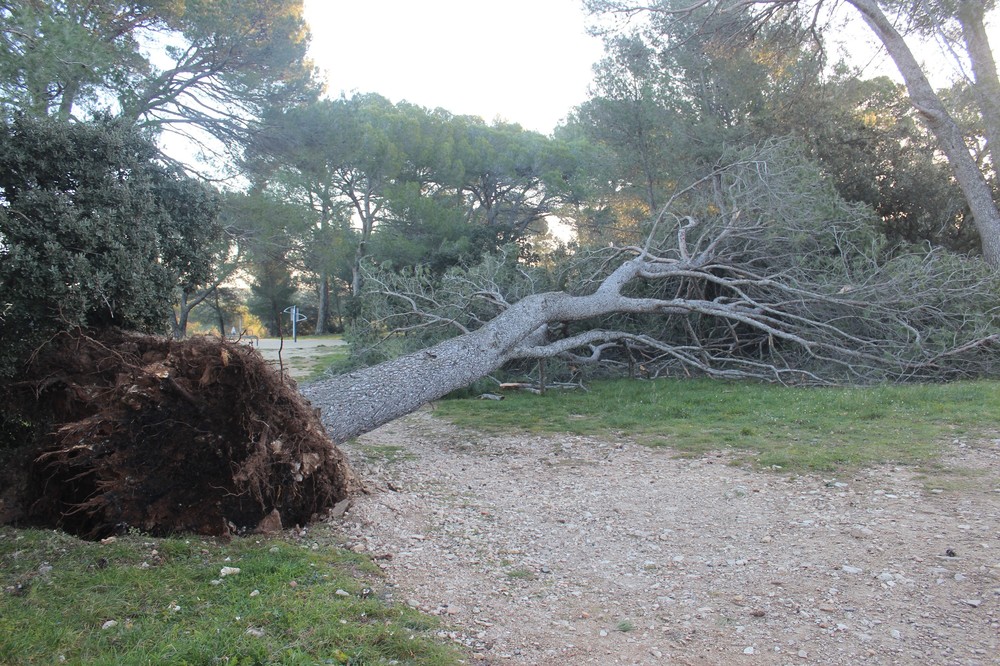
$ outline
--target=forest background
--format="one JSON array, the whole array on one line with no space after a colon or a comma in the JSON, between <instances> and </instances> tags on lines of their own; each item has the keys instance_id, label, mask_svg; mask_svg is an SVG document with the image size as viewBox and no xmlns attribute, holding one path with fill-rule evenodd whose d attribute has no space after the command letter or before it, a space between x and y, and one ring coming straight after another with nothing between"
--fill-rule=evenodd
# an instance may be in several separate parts
<instances>
[{"instance_id":1,"label":"forest background","mask_svg":"<svg viewBox=\"0 0 1000 666\"><path fill-rule=\"evenodd\" d=\"M0 3L5 48L0 63L0 103L4 119L0 243L4 374L56 331L78 326L113 326L150 331L289 334L286 310L295 303L305 315L299 333L349 332L359 364L371 364L479 327L531 293L591 293L629 256L688 266L664 279L645 270L623 295L658 305L547 322L544 345L533 343L533 355L554 358L549 374L571 381L586 365L617 373L758 376L785 381L929 379L990 375L1000 235L993 147L999 144L1000 90L988 34L996 3L983 0L923 3L707 2L642 5L604 0L586 2L606 54L595 67L590 96L547 136L504 120L487 121L366 93L331 97L307 56L310 37L301 1L155 2L34 2ZM846 11L862 17L899 68L903 84L887 77L865 78L829 50ZM934 90L906 42L938 45L964 76ZM179 162L163 149L182 138L197 149L198 161ZM523 363L514 372L539 372Z\"/></svg>"}]
</instances>

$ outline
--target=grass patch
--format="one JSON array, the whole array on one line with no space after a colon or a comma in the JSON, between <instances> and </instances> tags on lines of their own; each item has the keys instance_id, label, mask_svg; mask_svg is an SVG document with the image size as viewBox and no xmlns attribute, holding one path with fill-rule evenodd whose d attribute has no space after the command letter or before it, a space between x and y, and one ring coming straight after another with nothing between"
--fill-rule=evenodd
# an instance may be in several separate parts
<instances>
[{"instance_id":1,"label":"grass patch","mask_svg":"<svg viewBox=\"0 0 1000 666\"><path fill-rule=\"evenodd\" d=\"M108 545L81 541L58 532L0 528L0 664L86 663L91 664L458 664L462 655L434 638L435 621L407 607L383 602L374 585L379 573L367 558L335 547L305 545L261 539L236 539L225 545L197 538L159 539L137 536L123 537ZM219 576L224 566L240 568L239 574Z\"/></svg>"},{"instance_id":2,"label":"grass patch","mask_svg":"<svg viewBox=\"0 0 1000 666\"><path fill-rule=\"evenodd\" d=\"M404 447L396 445L361 445L360 448L364 456L369 462L390 465L397 462L413 460L417 457Z\"/></svg>"},{"instance_id":3,"label":"grass patch","mask_svg":"<svg viewBox=\"0 0 1000 666\"><path fill-rule=\"evenodd\" d=\"M536 575L530 569L521 567L513 569L507 572L508 578L519 580L532 580L536 579Z\"/></svg>"},{"instance_id":4,"label":"grass patch","mask_svg":"<svg viewBox=\"0 0 1000 666\"><path fill-rule=\"evenodd\" d=\"M961 493L988 487L991 482L991 476L989 471L981 469L973 469L962 467L947 466L932 462L920 467L916 479L922 483L925 491L933 493Z\"/></svg>"},{"instance_id":5,"label":"grass patch","mask_svg":"<svg viewBox=\"0 0 1000 666\"><path fill-rule=\"evenodd\" d=\"M630 632L634 630L635 626L633 622L629 620L623 620L618 622L615 628L616 631L623 632Z\"/></svg>"},{"instance_id":6,"label":"grass patch","mask_svg":"<svg viewBox=\"0 0 1000 666\"><path fill-rule=\"evenodd\" d=\"M317 380L325 376L330 369L341 362L349 356L349 347L345 345L337 346L320 346L315 351L301 367L306 373L302 378L303 383Z\"/></svg>"},{"instance_id":7,"label":"grass patch","mask_svg":"<svg viewBox=\"0 0 1000 666\"><path fill-rule=\"evenodd\" d=\"M667 380L645 381L618 380L593 383L589 392L548 392L544 397L523 393L509 394L505 401L451 400L438 403L434 414L462 426L489 431L558 432L605 437L632 437L650 446L666 446L691 455L724 448L745 452L748 459L763 467L778 466L787 470L826 470L879 463L921 464L937 457L942 441L995 428L1000 406L1000 383L982 381L932 385L912 385L853 388L798 388L751 383L704 380Z\"/></svg>"}]
</instances>

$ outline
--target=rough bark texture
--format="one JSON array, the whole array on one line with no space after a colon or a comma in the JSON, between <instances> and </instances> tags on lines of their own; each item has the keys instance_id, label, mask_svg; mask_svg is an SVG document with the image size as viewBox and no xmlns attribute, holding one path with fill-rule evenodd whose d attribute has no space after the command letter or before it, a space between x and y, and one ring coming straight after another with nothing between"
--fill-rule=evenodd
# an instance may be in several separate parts
<instances>
[{"instance_id":1,"label":"rough bark texture","mask_svg":"<svg viewBox=\"0 0 1000 666\"><path fill-rule=\"evenodd\" d=\"M946 156L974 217L976 227L981 238L983 256L993 267L1000 266L1000 214L989 186L966 146L963 134L938 97L905 41L879 7L876 0L847 0L859 13L883 45L897 67L907 87L912 103L938 141L939 146Z\"/></svg>"},{"instance_id":2,"label":"rough bark texture","mask_svg":"<svg viewBox=\"0 0 1000 666\"><path fill-rule=\"evenodd\" d=\"M324 421L334 441L342 442L413 411L420 406L480 379L510 360L521 357L547 355L541 348L548 322L582 320L613 312L685 311L679 304L622 297L620 289L634 278L649 271L653 267L640 257L625 263L591 295L573 296L559 292L537 294L519 301L483 327L429 348L380 365L312 384L303 391L322 410Z\"/></svg>"}]
</instances>

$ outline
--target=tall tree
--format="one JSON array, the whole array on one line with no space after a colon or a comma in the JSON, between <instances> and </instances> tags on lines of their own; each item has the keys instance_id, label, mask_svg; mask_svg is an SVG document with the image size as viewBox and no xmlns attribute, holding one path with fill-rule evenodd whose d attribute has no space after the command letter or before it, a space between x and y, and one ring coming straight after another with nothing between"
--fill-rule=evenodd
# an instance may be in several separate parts
<instances>
[{"instance_id":1,"label":"tall tree","mask_svg":"<svg viewBox=\"0 0 1000 666\"><path fill-rule=\"evenodd\" d=\"M938 147L947 159L968 206L979 234L983 256L991 265L1000 266L1000 212L989 180L992 174L982 168L971 156L966 139L953 116L931 84L903 34L897 31L895 18L904 18L919 29L934 30L950 21L957 23L961 37L953 42L971 64L974 74L973 85L984 122L987 143L995 143L998 123L995 119L1000 108L1000 85L985 25L986 17L995 6L994 0L945 0L927 3L899 3L892 0L848 0L847 4L856 10L892 59L905 83L911 103L936 139ZM597 13L651 14L654 34L667 35L675 24L698 13L705 13L729 21L729 32L755 33L764 26L777 23L810 38L816 37L821 3L797 0L707 0L693 4L666 0L651 4L637 3L627 0L587 0L587 6Z\"/></svg>"},{"instance_id":2,"label":"tall tree","mask_svg":"<svg viewBox=\"0 0 1000 666\"><path fill-rule=\"evenodd\" d=\"M400 232L433 251L435 262L456 260L518 240L531 230L540 230L545 219L568 199L568 183L573 177L575 158L569 147L514 125L487 125L477 118L457 117L404 103L394 104L377 95L362 95L283 110L273 115L248 154L248 167L263 186L313 208L320 237L343 238L343 231L353 235L352 295L360 295L364 264L376 229L385 226L383 241ZM391 253L398 266L402 257L413 252Z\"/></svg>"},{"instance_id":3,"label":"tall tree","mask_svg":"<svg viewBox=\"0 0 1000 666\"><path fill-rule=\"evenodd\" d=\"M226 143L244 139L247 127L266 107L305 100L315 93L311 67L305 56L309 37L302 16L302 0L186 0L123 1L119 0L25 0L0 3L0 86L0 103L5 114L18 110L65 119L84 117L90 111L107 109L143 126L155 126L205 143L206 134Z\"/></svg>"}]
</instances>

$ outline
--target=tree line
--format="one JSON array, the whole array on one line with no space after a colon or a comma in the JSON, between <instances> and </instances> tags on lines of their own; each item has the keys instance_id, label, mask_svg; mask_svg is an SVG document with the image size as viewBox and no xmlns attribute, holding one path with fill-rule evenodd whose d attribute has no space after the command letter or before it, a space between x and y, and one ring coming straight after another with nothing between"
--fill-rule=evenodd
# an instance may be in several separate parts
<instances>
[{"instance_id":1,"label":"tree line","mask_svg":"<svg viewBox=\"0 0 1000 666\"><path fill-rule=\"evenodd\" d=\"M3 114L0 300L6 371L56 329L110 325L186 335L191 320L227 333L240 311L255 315L275 334L282 334L282 311L295 301L304 307L316 334L349 328L369 360L382 359L478 328L533 293L584 294L607 281L623 261L682 262L688 273L641 269L619 297L651 299L654 306L535 322L535 343L495 357L499 364L558 353L569 375L591 355L621 368L778 376L793 368L818 377L832 368L849 369L844 376L933 378L938 365L945 376L991 372L981 354L992 333L992 270L1000 260L995 159L1000 90L984 25L995 3L975 0L906 5L866 0L851 2L899 65L904 82L861 78L847 64L831 62L821 3L723 1L638 3L589 0L605 39L607 56L596 66L592 95L548 136L506 124L388 100L374 93L327 99L306 57L309 36L300 1L138 2L32 0L1 4L0 108ZM946 90L932 90L889 18L908 21L911 36L934 34L948 41L971 74ZM172 135L198 145L204 161L182 163L168 157ZM569 225L575 234L567 247L549 233L554 219ZM863 357L845 351L881 345L884 351ZM217 188L211 181L229 173L240 178ZM620 30L613 18L641 17Z\"/></svg>"}]
</instances>

